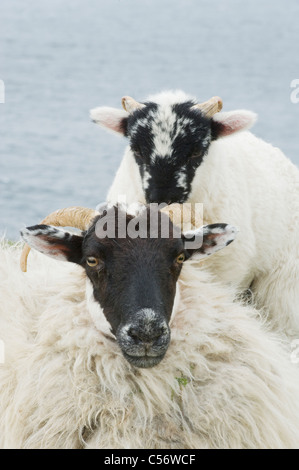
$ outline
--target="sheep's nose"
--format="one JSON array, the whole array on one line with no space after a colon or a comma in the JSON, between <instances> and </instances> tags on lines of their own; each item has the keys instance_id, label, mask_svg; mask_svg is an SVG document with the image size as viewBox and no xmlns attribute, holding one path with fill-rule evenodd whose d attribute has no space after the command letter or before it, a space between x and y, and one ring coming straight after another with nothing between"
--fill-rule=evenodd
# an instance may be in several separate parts
<instances>
[{"instance_id":1,"label":"sheep's nose","mask_svg":"<svg viewBox=\"0 0 299 470\"><path fill-rule=\"evenodd\" d=\"M161 197L154 195L150 195L147 199L147 203L149 204L153 203L160 204L165 203L163 204L169 205L177 201L173 200L168 197Z\"/></svg>"},{"instance_id":2,"label":"sheep's nose","mask_svg":"<svg viewBox=\"0 0 299 470\"><path fill-rule=\"evenodd\" d=\"M163 314L149 308L144 308L137 311L129 323L123 323L119 328L116 335L118 343L126 359L135 366L145 368L152 367L160 362L163 358L166 352L170 342L170 329L166 320Z\"/></svg>"},{"instance_id":3,"label":"sheep's nose","mask_svg":"<svg viewBox=\"0 0 299 470\"><path fill-rule=\"evenodd\" d=\"M165 328L163 327L155 328L154 330L150 331L146 331L142 328L135 327L131 327L128 331L128 334L132 340L133 340L136 345L138 344L142 345L146 347L151 347L155 342L159 340L159 338L165 334Z\"/></svg>"},{"instance_id":4,"label":"sheep's nose","mask_svg":"<svg viewBox=\"0 0 299 470\"><path fill-rule=\"evenodd\" d=\"M171 202L171 199L168 194L167 196L167 191L163 190L162 191L157 189L158 188L154 188L149 191L147 195L147 202L150 203L158 203L156 204L166 203L168 206Z\"/></svg>"},{"instance_id":5,"label":"sheep's nose","mask_svg":"<svg viewBox=\"0 0 299 470\"><path fill-rule=\"evenodd\" d=\"M162 358L167 350L170 340L170 329L166 320L163 314L149 308L144 308L136 312L130 323L125 323L121 325L116 334L118 343L129 362L135 358L138 363L137 367L149 367L149 365L138 366L140 358L149 357Z\"/></svg>"}]
</instances>

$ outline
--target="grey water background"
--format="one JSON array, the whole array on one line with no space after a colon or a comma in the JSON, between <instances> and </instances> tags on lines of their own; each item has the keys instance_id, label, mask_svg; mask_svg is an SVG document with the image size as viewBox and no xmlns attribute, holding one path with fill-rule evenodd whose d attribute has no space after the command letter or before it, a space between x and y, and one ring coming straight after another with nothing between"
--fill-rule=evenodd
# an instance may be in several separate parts
<instances>
[{"instance_id":1,"label":"grey water background","mask_svg":"<svg viewBox=\"0 0 299 470\"><path fill-rule=\"evenodd\" d=\"M100 105L120 107L122 95L130 95L139 100L165 89L181 89L203 101L214 95L222 96L225 110L245 108L257 112L260 117L253 131L259 136L281 148L294 163L299 165L299 105L291 102L291 81L299 77L299 0L251 0L247 2L230 0L0 0L0 78L5 84L5 103L0 105L0 232L13 240L19 239L19 230L26 225L36 224L48 213L59 208L74 205L93 207L104 200L126 145L126 139L105 132L89 120L89 109Z\"/></svg>"}]
</instances>

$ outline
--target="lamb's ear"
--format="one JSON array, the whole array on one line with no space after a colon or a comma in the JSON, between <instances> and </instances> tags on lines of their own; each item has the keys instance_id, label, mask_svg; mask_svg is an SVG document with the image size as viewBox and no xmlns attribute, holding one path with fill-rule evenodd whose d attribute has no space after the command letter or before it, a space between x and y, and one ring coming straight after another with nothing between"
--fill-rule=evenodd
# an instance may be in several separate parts
<instances>
[{"instance_id":1,"label":"lamb's ear","mask_svg":"<svg viewBox=\"0 0 299 470\"><path fill-rule=\"evenodd\" d=\"M82 259L82 245L83 239L82 232L77 235L63 229L48 225L36 225L24 229L20 232L23 239L29 246L50 257L58 260L69 261L80 264Z\"/></svg>"},{"instance_id":2,"label":"lamb's ear","mask_svg":"<svg viewBox=\"0 0 299 470\"><path fill-rule=\"evenodd\" d=\"M90 110L90 116L92 121L101 126L109 130L117 133L122 135L126 135L127 129L127 120L129 113L124 110L119 109L110 107L98 107Z\"/></svg>"},{"instance_id":3,"label":"lamb's ear","mask_svg":"<svg viewBox=\"0 0 299 470\"><path fill-rule=\"evenodd\" d=\"M216 138L227 136L239 131L243 131L251 128L257 119L257 114L247 110L235 110L237 111L226 112L215 114L212 120L211 127L212 125L212 136L213 140L218 139Z\"/></svg>"},{"instance_id":4,"label":"lamb's ear","mask_svg":"<svg viewBox=\"0 0 299 470\"><path fill-rule=\"evenodd\" d=\"M236 235L239 230L235 227L229 224L217 223L219 224L212 224L204 226L198 229L189 231L184 233L183 237L185 248L191 257L195 255L197 259L204 258L213 254L230 244L235 239Z\"/></svg>"}]
</instances>

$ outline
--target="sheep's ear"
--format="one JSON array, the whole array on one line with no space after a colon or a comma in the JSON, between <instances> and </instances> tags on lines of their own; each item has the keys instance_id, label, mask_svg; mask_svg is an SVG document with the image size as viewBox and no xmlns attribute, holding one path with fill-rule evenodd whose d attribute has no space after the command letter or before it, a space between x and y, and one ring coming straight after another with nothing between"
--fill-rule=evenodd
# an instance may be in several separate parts
<instances>
[{"instance_id":1,"label":"sheep's ear","mask_svg":"<svg viewBox=\"0 0 299 470\"><path fill-rule=\"evenodd\" d=\"M220 223L218 224L213 224L207 225L195 230L188 231L183 234L183 239L185 247L190 256L196 255L196 259L204 258L213 254L230 244L235 239L236 235L239 230L234 226L227 224Z\"/></svg>"},{"instance_id":2,"label":"sheep's ear","mask_svg":"<svg viewBox=\"0 0 299 470\"><path fill-rule=\"evenodd\" d=\"M82 232L78 235L72 233L63 229L48 225L36 225L24 229L20 232L23 239L30 247L52 258L59 260L68 261L80 264L82 259L82 245L83 239Z\"/></svg>"},{"instance_id":3,"label":"sheep's ear","mask_svg":"<svg viewBox=\"0 0 299 470\"><path fill-rule=\"evenodd\" d=\"M241 131L247 130L253 126L257 119L257 114L247 110L237 110L235 111L219 113L214 116L212 120L212 135L214 140L220 137L228 136L236 132Z\"/></svg>"},{"instance_id":4,"label":"sheep's ear","mask_svg":"<svg viewBox=\"0 0 299 470\"><path fill-rule=\"evenodd\" d=\"M122 135L126 135L127 129L127 120L129 113L124 110L114 108L110 107L98 107L90 110L90 116L92 121L101 126L109 130L117 133Z\"/></svg>"}]
</instances>

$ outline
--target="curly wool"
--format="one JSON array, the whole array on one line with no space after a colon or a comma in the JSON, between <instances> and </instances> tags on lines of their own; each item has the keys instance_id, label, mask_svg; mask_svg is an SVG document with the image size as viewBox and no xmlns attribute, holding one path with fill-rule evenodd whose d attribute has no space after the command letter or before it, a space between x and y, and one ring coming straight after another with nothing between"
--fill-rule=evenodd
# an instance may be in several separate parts
<instances>
[{"instance_id":1,"label":"curly wool","mask_svg":"<svg viewBox=\"0 0 299 470\"><path fill-rule=\"evenodd\" d=\"M0 366L0 448L69 448L174 448L294 448L298 446L299 426L299 382L298 371L291 363L288 352L280 339L265 329L254 310L233 302L233 294L213 281L206 272L201 272L187 262L180 277L180 305L171 322L171 343L165 357L159 365L150 369L136 369L125 360L117 344L96 330L88 312L85 297L85 279L81 268L70 263L60 263L33 252L27 274L22 273L18 265L21 248L2 246L0 253L1 304L0 309L0 335L5 344L5 363Z\"/></svg>"}]
</instances>

